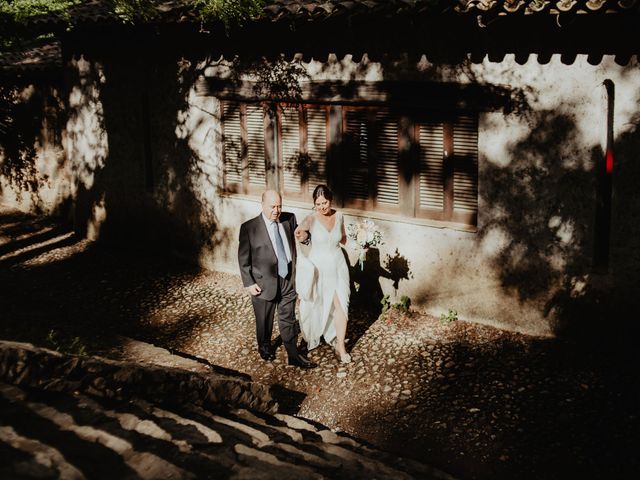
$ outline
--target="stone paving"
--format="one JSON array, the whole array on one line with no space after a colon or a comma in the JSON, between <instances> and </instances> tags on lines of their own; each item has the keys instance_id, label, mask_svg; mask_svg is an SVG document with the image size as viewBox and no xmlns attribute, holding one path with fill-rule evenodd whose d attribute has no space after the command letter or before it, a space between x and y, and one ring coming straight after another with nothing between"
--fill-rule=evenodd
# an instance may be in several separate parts
<instances>
[{"instance_id":1,"label":"stone paving","mask_svg":"<svg viewBox=\"0 0 640 480\"><path fill-rule=\"evenodd\" d=\"M6 294L0 301L0 307L8 319L3 332L4 337L43 343L46 332L52 328L69 338L78 334L92 352L112 354L120 348L112 335L123 334L168 348L178 355L195 357L222 370L283 387L282 409L360 438L382 448L424 461L464 478L598 478L625 477L640 468L635 451L640 439L637 357L624 341L619 348L606 338L585 342L528 337L461 321L442 324L435 318L415 313L407 316L395 314L378 319L374 312L350 311L349 342L353 363L343 367L326 344L308 354L320 367L306 372L286 365L282 347L274 363L262 362L254 348L254 327L249 298L243 293L238 275L200 271L174 258L148 252L113 251L58 231L44 236L35 226L29 235L45 237L46 245L29 244L26 235L17 249L9 247L20 238L21 222L4 221L5 255L0 250L0 281Z\"/></svg>"},{"instance_id":2,"label":"stone paving","mask_svg":"<svg viewBox=\"0 0 640 480\"><path fill-rule=\"evenodd\" d=\"M195 370L110 360L92 356L71 356L21 343L0 341L0 479L107 479L122 478L158 480L222 479L227 478L236 480L322 478L350 479L354 478L454 480L451 476L418 462L369 447L343 434L338 434L319 424L275 411L276 405L268 387L248 380L213 372L192 360L180 360L183 366L191 365ZM171 354L131 340L139 352L151 350L161 357Z\"/></svg>"}]
</instances>

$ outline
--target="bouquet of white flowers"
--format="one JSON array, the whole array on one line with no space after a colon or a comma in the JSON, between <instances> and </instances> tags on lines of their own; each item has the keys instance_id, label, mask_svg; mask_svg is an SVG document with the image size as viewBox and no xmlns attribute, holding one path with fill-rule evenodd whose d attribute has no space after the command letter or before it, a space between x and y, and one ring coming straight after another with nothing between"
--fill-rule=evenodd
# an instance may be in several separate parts
<instances>
[{"instance_id":1,"label":"bouquet of white flowers","mask_svg":"<svg viewBox=\"0 0 640 480\"><path fill-rule=\"evenodd\" d=\"M382 234L376 227L375 223L369 219L364 219L363 221L353 224L348 224L346 229L348 238L352 240L356 244L359 249L359 264L362 271L367 249L379 245L383 243L382 238Z\"/></svg>"}]
</instances>

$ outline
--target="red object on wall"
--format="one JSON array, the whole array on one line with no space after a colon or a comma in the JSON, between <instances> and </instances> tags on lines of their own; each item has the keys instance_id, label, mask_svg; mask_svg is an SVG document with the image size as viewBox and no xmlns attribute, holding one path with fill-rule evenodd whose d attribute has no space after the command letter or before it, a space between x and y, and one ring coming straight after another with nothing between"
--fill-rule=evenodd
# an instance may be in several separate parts
<instances>
[{"instance_id":1,"label":"red object on wall","mask_svg":"<svg viewBox=\"0 0 640 480\"><path fill-rule=\"evenodd\" d=\"M613 164L614 158L613 153L611 149L608 149L606 155L606 172L607 174L611 174L613 170Z\"/></svg>"}]
</instances>

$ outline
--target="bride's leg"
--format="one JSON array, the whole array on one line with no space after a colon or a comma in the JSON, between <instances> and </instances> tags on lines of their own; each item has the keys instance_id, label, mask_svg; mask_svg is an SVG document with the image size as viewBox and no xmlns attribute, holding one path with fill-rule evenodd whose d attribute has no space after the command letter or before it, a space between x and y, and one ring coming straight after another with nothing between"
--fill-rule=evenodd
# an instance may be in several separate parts
<instances>
[{"instance_id":1,"label":"bride's leg","mask_svg":"<svg viewBox=\"0 0 640 480\"><path fill-rule=\"evenodd\" d=\"M338 353L341 357L347 354L345 344L346 333L347 323L347 317L338 299L337 294L334 293L333 305L334 307L334 322L336 330L336 349Z\"/></svg>"}]
</instances>

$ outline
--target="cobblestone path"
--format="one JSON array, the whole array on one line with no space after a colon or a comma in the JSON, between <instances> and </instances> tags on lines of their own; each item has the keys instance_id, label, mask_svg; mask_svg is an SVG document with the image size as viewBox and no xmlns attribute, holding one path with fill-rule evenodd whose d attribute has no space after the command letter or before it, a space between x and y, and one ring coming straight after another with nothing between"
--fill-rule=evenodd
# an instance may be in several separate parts
<instances>
[{"instance_id":1,"label":"cobblestone path","mask_svg":"<svg viewBox=\"0 0 640 480\"><path fill-rule=\"evenodd\" d=\"M157 254L107 250L85 241L78 241L62 232L46 245L24 250L9 247L20 235L11 235L10 222L4 221L5 254L0 253L0 280L3 292L0 308L7 321L2 328L3 337L43 344L47 332L52 328L68 338L79 334L90 350L105 353L117 351L118 345L110 340L117 333L134 337L210 363L215 368L250 376L253 380L281 386L288 392L281 401L287 411L364 439L382 448L417 458L464 478L600 478L623 477L640 468L635 449L640 443L640 401L637 356L626 349L613 347L602 340L587 344L523 336L461 321L443 325L435 318L417 314L407 317L396 315L386 319L356 311L350 312L349 343L353 364L341 366L326 344L308 354L320 367L306 372L286 365L282 347L274 363L262 362L254 347L254 324L249 299L242 291L238 275L200 271L174 259Z\"/></svg>"}]
</instances>

